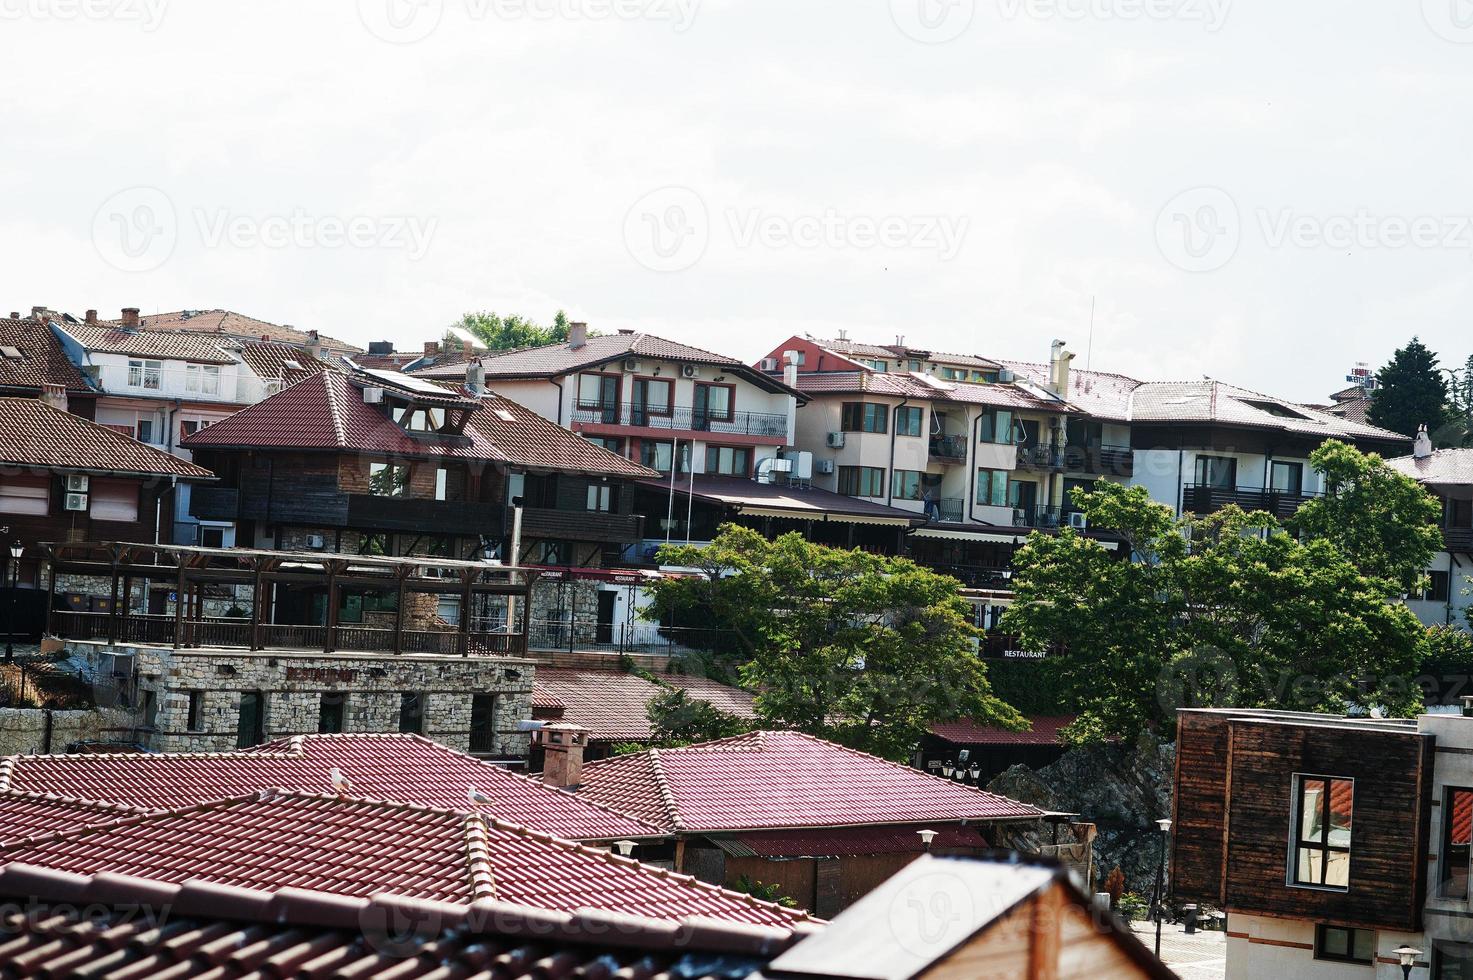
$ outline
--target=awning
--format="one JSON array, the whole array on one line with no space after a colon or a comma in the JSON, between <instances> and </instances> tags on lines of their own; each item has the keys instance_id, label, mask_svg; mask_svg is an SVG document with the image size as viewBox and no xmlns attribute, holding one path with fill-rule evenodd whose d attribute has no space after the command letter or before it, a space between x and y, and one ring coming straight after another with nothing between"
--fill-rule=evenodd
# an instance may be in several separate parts
<instances>
[{"instance_id":1,"label":"awning","mask_svg":"<svg viewBox=\"0 0 1473 980\"><path fill-rule=\"evenodd\" d=\"M796 858L838 857L875 854L921 852L927 849L918 831L925 829L937 831L931 846L933 851L939 849L986 848L990 845L977 825L938 824L764 831L745 833L729 837L711 838L713 844L733 857Z\"/></svg>"},{"instance_id":2,"label":"awning","mask_svg":"<svg viewBox=\"0 0 1473 980\"><path fill-rule=\"evenodd\" d=\"M1035 529L1023 527L1010 530L989 526L979 526L977 530L968 530L928 526L917 528L913 533L913 537L978 541L992 541L1006 543L1021 542Z\"/></svg>"},{"instance_id":3,"label":"awning","mask_svg":"<svg viewBox=\"0 0 1473 980\"><path fill-rule=\"evenodd\" d=\"M849 514L830 511L819 511L765 507L738 506L738 512L746 516L768 517L804 521L877 525L907 527L919 519L919 514L915 519L863 514Z\"/></svg>"}]
</instances>

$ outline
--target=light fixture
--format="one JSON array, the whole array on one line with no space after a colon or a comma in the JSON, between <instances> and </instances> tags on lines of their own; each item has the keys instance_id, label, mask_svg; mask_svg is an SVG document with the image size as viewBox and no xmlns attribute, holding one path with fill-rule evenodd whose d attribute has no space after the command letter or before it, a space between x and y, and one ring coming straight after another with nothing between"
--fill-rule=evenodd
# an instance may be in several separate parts
<instances>
[{"instance_id":1,"label":"light fixture","mask_svg":"<svg viewBox=\"0 0 1473 980\"><path fill-rule=\"evenodd\" d=\"M1405 944L1392 951L1398 956L1404 978L1408 978L1417 958L1422 955L1423 951Z\"/></svg>"},{"instance_id":2,"label":"light fixture","mask_svg":"<svg viewBox=\"0 0 1473 980\"><path fill-rule=\"evenodd\" d=\"M23 552L23 546L18 540L10 545L10 553L13 559L19 560L22 556Z\"/></svg>"},{"instance_id":3,"label":"light fixture","mask_svg":"<svg viewBox=\"0 0 1473 980\"><path fill-rule=\"evenodd\" d=\"M949 762L942 766L941 771L944 777L950 779L953 775L955 767Z\"/></svg>"},{"instance_id":4,"label":"light fixture","mask_svg":"<svg viewBox=\"0 0 1473 980\"><path fill-rule=\"evenodd\" d=\"M1170 833L1173 821L1167 817L1156 821L1156 823L1160 831L1164 834Z\"/></svg>"},{"instance_id":5,"label":"light fixture","mask_svg":"<svg viewBox=\"0 0 1473 980\"><path fill-rule=\"evenodd\" d=\"M971 778L975 781L980 781L981 769L980 764L975 763L971 766L970 773Z\"/></svg>"},{"instance_id":6,"label":"light fixture","mask_svg":"<svg viewBox=\"0 0 1473 980\"><path fill-rule=\"evenodd\" d=\"M930 829L924 829L916 831L922 840L924 848L929 851L933 841L938 834L937 831Z\"/></svg>"},{"instance_id":7,"label":"light fixture","mask_svg":"<svg viewBox=\"0 0 1473 980\"><path fill-rule=\"evenodd\" d=\"M625 839L613 842L613 845L617 850L621 856L630 857L636 845L635 841Z\"/></svg>"}]
</instances>

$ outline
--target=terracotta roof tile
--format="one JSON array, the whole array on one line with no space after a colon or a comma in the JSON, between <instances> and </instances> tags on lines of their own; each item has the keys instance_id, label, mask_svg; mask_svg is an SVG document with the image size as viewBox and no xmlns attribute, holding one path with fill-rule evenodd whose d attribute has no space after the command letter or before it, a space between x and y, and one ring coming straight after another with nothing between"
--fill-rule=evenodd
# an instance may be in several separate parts
<instances>
[{"instance_id":1,"label":"terracotta roof tile","mask_svg":"<svg viewBox=\"0 0 1473 980\"><path fill-rule=\"evenodd\" d=\"M1430 456L1419 459L1412 455L1387 460L1387 464L1393 469L1425 484L1449 486L1473 484L1473 449L1446 449L1434 451Z\"/></svg>"},{"instance_id":2,"label":"terracotta roof tile","mask_svg":"<svg viewBox=\"0 0 1473 980\"><path fill-rule=\"evenodd\" d=\"M1071 715L1037 716L1030 718L1031 728L1027 731L1015 731L977 724L970 720L934 723L930 730L932 734L949 742L961 745L1060 745L1059 733L1061 729L1074 722L1077 716Z\"/></svg>"},{"instance_id":3,"label":"terracotta roof tile","mask_svg":"<svg viewBox=\"0 0 1473 980\"><path fill-rule=\"evenodd\" d=\"M448 809L462 807L470 783L495 800L497 817L557 836L585 840L652 837L662 833L660 828L413 735L325 735L293 737L240 752L191 754L14 756L0 762L0 793L47 793L145 810L169 809L276 788L318 793L331 786L330 769L337 766L349 778L357 795L396 802Z\"/></svg>"},{"instance_id":4,"label":"terracotta roof tile","mask_svg":"<svg viewBox=\"0 0 1473 980\"><path fill-rule=\"evenodd\" d=\"M75 829L95 823L115 819L117 815L131 811L127 809L102 803L82 801L48 794L17 794L0 795L0 846L11 844L29 837Z\"/></svg>"},{"instance_id":5,"label":"terracotta roof tile","mask_svg":"<svg viewBox=\"0 0 1473 980\"><path fill-rule=\"evenodd\" d=\"M180 311L140 316L140 325L146 331L209 333L222 334L241 339L265 339L304 347L313 341L309 332L292 327L273 323L226 310L225 309ZM327 350L350 353L358 352L359 348L340 340L319 335L318 342ZM109 321L109 325L116 325L121 321Z\"/></svg>"},{"instance_id":6,"label":"terracotta roof tile","mask_svg":"<svg viewBox=\"0 0 1473 980\"><path fill-rule=\"evenodd\" d=\"M757 856L773 858L835 857L893 853L919 853L928 849L918 832L923 829L936 831L930 849L934 851L957 848L987 848L989 844L978 827L953 824L930 825L923 823L911 825L843 828L831 828L750 832L715 840L718 846L735 856Z\"/></svg>"},{"instance_id":7,"label":"terracotta roof tile","mask_svg":"<svg viewBox=\"0 0 1473 980\"><path fill-rule=\"evenodd\" d=\"M47 324L39 320L28 318L14 319L0 318L0 388L38 389L47 384L61 385L72 392L89 392L93 390L79 370L67 357L59 339ZM13 357L5 348L13 349Z\"/></svg>"},{"instance_id":8,"label":"terracotta roof tile","mask_svg":"<svg viewBox=\"0 0 1473 980\"><path fill-rule=\"evenodd\" d=\"M332 366L321 360L312 357L303 349L287 344L263 341L242 343L237 353L242 362L258 377L265 381L283 381L288 385L318 371L333 370Z\"/></svg>"},{"instance_id":9,"label":"terracotta roof tile","mask_svg":"<svg viewBox=\"0 0 1473 980\"><path fill-rule=\"evenodd\" d=\"M663 688L636 674L623 672L538 667L536 672L533 707L558 711L557 719L579 725L588 730L590 739L601 741L647 741L653 736L646 706L650 699L670 688L686 690L693 700L706 701L725 713L749 719L756 717L752 705L754 696L749 692L705 678L673 674L659 675Z\"/></svg>"},{"instance_id":10,"label":"terracotta roof tile","mask_svg":"<svg viewBox=\"0 0 1473 980\"><path fill-rule=\"evenodd\" d=\"M228 364L234 363L234 359L227 350L237 345L229 339L216 336L190 333L158 332L144 330L128 331L118 326L104 324L58 323L58 327L77 341L80 346L89 351L165 359L175 359L203 363Z\"/></svg>"},{"instance_id":11,"label":"terracotta roof tile","mask_svg":"<svg viewBox=\"0 0 1473 980\"><path fill-rule=\"evenodd\" d=\"M210 479L214 476L209 471L97 424L51 407L35 398L0 398L0 465L148 476L177 476L190 479Z\"/></svg>"},{"instance_id":12,"label":"terracotta roof tile","mask_svg":"<svg viewBox=\"0 0 1473 980\"><path fill-rule=\"evenodd\" d=\"M584 770L580 795L660 823L671 831L725 831L900 824L934 821L1029 819L1042 815L1037 808L975 788L960 786L906 766L798 733L766 731L678 749L657 749L591 763Z\"/></svg>"},{"instance_id":13,"label":"terracotta roof tile","mask_svg":"<svg viewBox=\"0 0 1473 980\"><path fill-rule=\"evenodd\" d=\"M1015 385L1002 383L990 384L936 380L932 385L909 373L884 373L864 371L799 374L798 389L810 395L839 393L868 394L943 402L949 402L1029 409L1044 412L1061 413L1070 411L1072 406L1051 397L1041 397Z\"/></svg>"}]
</instances>

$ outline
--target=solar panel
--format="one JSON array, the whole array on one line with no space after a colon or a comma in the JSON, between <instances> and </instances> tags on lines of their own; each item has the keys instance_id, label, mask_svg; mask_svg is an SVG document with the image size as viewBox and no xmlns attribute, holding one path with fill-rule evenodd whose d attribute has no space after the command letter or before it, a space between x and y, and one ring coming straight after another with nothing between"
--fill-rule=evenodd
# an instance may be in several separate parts
<instances>
[{"instance_id":1,"label":"solar panel","mask_svg":"<svg viewBox=\"0 0 1473 980\"><path fill-rule=\"evenodd\" d=\"M454 397L454 393L439 385L398 372L372 368L364 369L364 373L379 379L390 385L419 393L441 397Z\"/></svg>"}]
</instances>

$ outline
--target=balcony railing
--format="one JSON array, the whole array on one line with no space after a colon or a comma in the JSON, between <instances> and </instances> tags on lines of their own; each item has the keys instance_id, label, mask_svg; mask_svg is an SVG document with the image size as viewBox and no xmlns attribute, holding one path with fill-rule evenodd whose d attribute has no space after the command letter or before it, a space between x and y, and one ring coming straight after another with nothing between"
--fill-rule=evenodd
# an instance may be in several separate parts
<instances>
[{"instance_id":1,"label":"balcony railing","mask_svg":"<svg viewBox=\"0 0 1473 980\"><path fill-rule=\"evenodd\" d=\"M964 520L965 502L963 498L944 498L937 501L938 520L942 522L955 523L960 523Z\"/></svg>"},{"instance_id":2,"label":"balcony railing","mask_svg":"<svg viewBox=\"0 0 1473 980\"><path fill-rule=\"evenodd\" d=\"M1128 477L1133 475L1133 450L1127 446L1096 446L1072 444L1066 447L1064 454L1064 468L1067 473L1094 474Z\"/></svg>"},{"instance_id":3,"label":"balcony railing","mask_svg":"<svg viewBox=\"0 0 1473 980\"><path fill-rule=\"evenodd\" d=\"M1446 550L1450 552L1473 553L1473 528L1444 528L1443 533Z\"/></svg>"},{"instance_id":4,"label":"balcony railing","mask_svg":"<svg viewBox=\"0 0 1473 980\"><path fill-rule=\"evenodd\" d=\"M785 438L787 433L787 415L777 413L735 412L723 415L687 407L676 407L665 413L642 405L625 403L591 407L578 407L573 410L571 421L579 424L616 425L676 431L694 431L725 435L743 435Z\"/></svg>"},{"instance_id":5,"label":"balcony railing","mask_svg":"<svg viewBox=\"0 0 1473 980\"><path fill-rule=\"evenodd\" d=\"M381 529L387 531L433 531L437 533L474 534L497 536L503 533L506 521L504 508L499 504L464 501L448 501L372 495L348 495L347 500L347 518L349 526Z\"/></svg>"},{"instance_id":6,"label":"balcony railing","mask_svg":"<svg viewBox=\"0 0 1473 980\"><path fill-rule=\"evenodd\" d=\"M959 463L965 461L967 454L967 440L965 436L954 435L946 436L931 436L929 443L929 453L932 458L942 463Z\"/></svg>"},{"instance_id":7,"label":"balcony railing","mask_svg":"<svg viewBox=\"0 0 1473 980\"><path fill-rule=\"evenodd\" d=\"M1237 488L1198 484L1188 484L1183 489L1183 510L1200 515L1213 513L1227 506L1234 504L1247 511L1265 511L1279 518L1289 518L1306 502L1314 498L1317 494L1256 488Z\"/></svg>"},{"instance_id":8,"label":"balcony railing","mask_svg":"<svg viewBox=\"0 0 1473 980\"><path fill-rule=\"evenodd\" d=\"M1017 450L1017 465L1019 469L1054 471L1062 471L1065 467L1065 452L1051 445L1018 445Z\"/></svg>"},{"instance_id":9,"label":"balcony railing","mask_svg":"<svg viewBox=\"0 0 1473 980\"><path fill-rule=\"evenodd\" d=\"M1010 587L1011 573L1010 568L979 564L936 563L917 558L918 563L936 572L956 578L966 587L977 589L1006 589Z\"/></svg>"}]
</instances>

